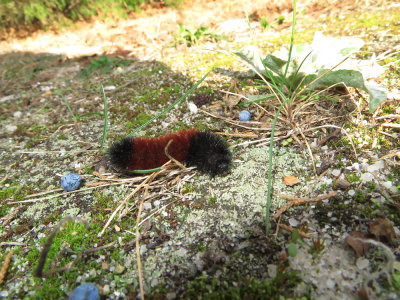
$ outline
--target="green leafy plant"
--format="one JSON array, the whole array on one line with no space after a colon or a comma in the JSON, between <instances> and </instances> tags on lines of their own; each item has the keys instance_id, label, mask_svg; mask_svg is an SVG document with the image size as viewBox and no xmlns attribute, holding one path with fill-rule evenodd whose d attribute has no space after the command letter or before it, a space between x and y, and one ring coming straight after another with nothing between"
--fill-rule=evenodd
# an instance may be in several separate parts
<instances>
[{"instance_id":1,"label":"green leafy plant","mask_svg":"<svg viewBox=\"0 0 400 300\"><path fill-rule=\"evenodd\" d=\"M314 258L322 252L325 248L325 239L320 240L322 239L319 236L317 239L313 239L311 245L309 245L309 250L310 254L312 254Z\"/></svg>"},{"instance_id":2,"label":"green leafy plant","mask_svg":"<svg viewBox=\"0 0 400 300\"><path fill-rule=\"evenodd\" d=\"M293 139L291 138L289 138L282 142L282 145L285 146L290 145L288 144L292 143Z\"/></svg>"},{"instance_id":3,"label":"green leafy plant","mask_svg":"<svg viewBox=\"0 0 400 300\"><path fill-rule=\"evenodd\" d=\"M374 112L386 98L386 90L383 86L372 85L364 81L363 75L368 73L355 70L350 67L358 61L348 59L348 55L360 49L363 44L363 40L348 38L343 40L325 37L320 33L316 33L312 46L302 45L294 47L294 38L296 18L296 0L293 0L293 10L292 29L289 50L277 55L268 55L263 57L260 50L255 46L246 46L240 51L234 53L235 57L246 65L259 76L279 104L276 110L270 133L269 160L267 195L265 212L266 226L266 234L269 234L270 226L270 216L272 181L272 153L276 122L282 110L287 121L297 132L299 128L295 118L303 107L318 100L317 96L322 92L316 89L322 88L326 89L336 85L343 85L362 89L368 92L370 97L370 112ZM339 65L342 69L334 71ZM265 98L265 95L259 95L259 98ZM252 99L253 103L259 99ZM346 60L349 64L343 65ZM314 161L313 161L314 170L316 173ZM299 130L303 138L306 138ZM303 97L304 93L309 95Z\"/></svg>"},{"instance_id":4,"label":"green leafy plant","mask_svg":"<svg viewBox=\"0 0 400 300\"><path fill-rule=\"evenodd\" d=\"M260 19L260 24L263 29L268 29L266 28L270 27L270 25L266 18L264 17L266 16L262 16Z\"/></svg>"},{"instance_id":5,"label":"green leafy plant","mask_svg":"<svg viewBox=\"0 0 400 300\"><path fill-rule=\"evenodd\" d=\"M344 38L340 39L323 36L321 32L316 32L312 45L301 45L294 47L291 53L291 60L283 59L288 53L283 49L275 55L269 54L263 58L259 49L255 46L247 47L236 53L239 57L246 61L251 67L261 74L266 76L272 81L285 86L289 89L289 95L293 100L304 92L318 90L316 89L327 88L338 85L343 85L363 90L369 94L369 109L372 114L387 97L387 91L384 86L368 82L363 78L373 76L368 68L362 68L363 62L353 59L348 59L349 55L359 50L364 44L363 40L352 38ZM379 73L380 68L378 65L376 68ZM355 69L360 67L361 71Z\"/></svg>"},{"instance_id":6,"label":"green leafy plant","mask_svg":"<svg viewBox=\"0 0 400 300\"><path fill-rule=\"evenodd\" d=\"M280 25L284 22L285 18L284 16L279 16L276 21L277 24Z\"/></svg>"},{"instance_id":7,"label":"green leafy plant","mask_svg":"<svg viewBox=\"0 0 400 300\"><path fill-rule=\"evenodd\" d=\"M178 35L175 36L175 40L179 43L186 43L189 47L201 41L202 40L209 39L214 41L218 41L222 39L222 36L212 31L209 27L210 26L201 26L196 29L179 24L178 31Z\"/></svg>"},{"instance_id":8,"label":"green leafy plant","mask_svg":"<svg viewBox=\"0 0 400 300\"><path fill-rule=\"evenodd\" d=\"M295 230L293 230L290 243L288 245L287 249L289 256L294 257L297 255L298 245L303 245L304 243L300 236L299 232L296 228Z\"/></svg>"}]
</instances>

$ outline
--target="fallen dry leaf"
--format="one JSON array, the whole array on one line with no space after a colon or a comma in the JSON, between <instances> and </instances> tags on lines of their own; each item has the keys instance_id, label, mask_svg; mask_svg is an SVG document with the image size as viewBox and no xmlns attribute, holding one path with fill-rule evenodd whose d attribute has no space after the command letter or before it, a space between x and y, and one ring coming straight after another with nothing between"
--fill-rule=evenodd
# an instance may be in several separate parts
<instances>
[{"instance_id":1,"label":"fallen dry leaf","mask_svg":"<svg viewBox=\"0 0 400 300\"><path fill-rule=\"evenodd\" d=\"M373 221L369 223L369 232L379 239L380 237L384 237L390 243L392 242L395 237L395 232L392 224L388 219L384 218L378 218Z\"/></svg>"},{"instance_id":2,"label":"fallen dry leaf","mask_svg":"<svg viewBox=\"0 0 400 300\"><path fill-rule=\"evenodd\" d=\"M345 241L355 252L357 258L364 255L368 249L369 245L369 244L363 242L362 239L366 239L365 235L363 233L355 231L352 231L345 239Z\"/></svg>"},{"instance_id":3,"label":"fallen dry leaf","mask_svg":"<svg viewBox=\"0 0 400 300\"><path fill-rule=\"evenodd\" d=\"M297 177L293 176L285 176L283 179L284 184L288 186L292 186L300 182L300 181Z\"/></svg>"}]
</instances>

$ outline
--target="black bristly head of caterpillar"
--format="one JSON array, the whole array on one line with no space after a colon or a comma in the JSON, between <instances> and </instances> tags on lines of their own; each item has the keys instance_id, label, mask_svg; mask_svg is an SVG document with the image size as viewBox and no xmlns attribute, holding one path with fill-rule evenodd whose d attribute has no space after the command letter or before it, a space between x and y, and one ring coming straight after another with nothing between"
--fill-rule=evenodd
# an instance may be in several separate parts
<instances>
[{"instance_id":1,"label":"black bristly head of caterpillar","mask_svg":"<svg viewBox=\"0 0 400 300\"><path fill-rule=\"evenodd\" d=\"M127 163L131 158L134 153L133 140L135 140L131 137L125 137L117 142L113 143L108 151L107 157L107 161L110 163L113 168L120 172L124 172L128 171L127 168Z\"/></svg>"},{"instance_id":2,"label":"black bristly head of caterpillar","mask_svg":"<svg viewBox=\"0 0 400 300\"><path fill-rule=\"evenodd\" d=\"M200 132L191 139L189 151L186 161L189 165L196 166L199 171L207 173L213 176L225 173L230 169L232 157L227 144L220 136L210 132Z\"/></svg>"}]
</instances>

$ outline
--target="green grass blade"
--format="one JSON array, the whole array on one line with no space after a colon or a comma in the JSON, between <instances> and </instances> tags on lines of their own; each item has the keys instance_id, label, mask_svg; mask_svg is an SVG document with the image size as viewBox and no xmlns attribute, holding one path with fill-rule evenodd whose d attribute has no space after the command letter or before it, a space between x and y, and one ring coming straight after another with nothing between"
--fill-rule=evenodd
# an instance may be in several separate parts
<instances>
[{"instance_id":1,"label":"green grass blade","mask_svg":"<svg viewBox=\"0 0 400 300\"><path fill-rule=\"evenodd\" d=\"M281 88L283 83L286 79L287 74L289 66L291 60L291 56L294 42L295 26L296 16L296 0L293 0L293 12L292 27L291 38L289 51L288 58L284 74L282 79Z\"/></svg>"},{"instance_id":2,"label":"green grass blade","mask_svg":"<svg viewBox=\"0 0 400 300\"><path fill-rule=\"evenodd\" d=\"M162 170L162 167L158 167L153 169L140 170L136 170L130 171L131 173L138 174L144 174L151 173Z\"/></svg>"},{"instance_id":3,"label":"green grass blade","mask_svg":"<svg viewBox=\"0 0 400 300\"><path fill-rule=\"evenodd\" d=\"M281 110L284 106L290 99L285 97L278 110L276 114L272 125L270 138L269 157L268 181L267 192L267 198L265 214L266 229L266 235L269 235L270 229L270 210L271 204L272 170L272 162L274 131L277 120ZM283 80L285 79L287 74L289 63L291 58L291 54L293 46L294 36L295 25L296 9L296 0L293 0L293 15L292 32L291 41L288 60L285 71Z\"/></svg>"},{"instance_id":4,"label":"green grass blade","mask_svg":"<svg viewBox=\"0 0 400 300\"><path fill-rule=\"evenodd\" d=\"M269 160L268 165L269 163L268 174L268 178L267 195L267 199L265 215L266 221L266 235L270 234L269 233L270 227L270 216L271 198L272 176L272 163L273 147L274 131L276 123L277 120L281 110L288 101L289 99L288 97L280 106L277 112L273 121L270 137L269 156Z\"/></svg>"},{"instance_id":5,"label":"green grass blade","mask_svg":"<svg viewBox=\"0 0 400 300\"><path fill-rule=\"evenodd\" d=\"M101 90L103 95L104 107L104 122L103 133L102 140L101 144L100 149L104 149L103 148L105 141L107 132L108 120L108 112L107 101L103 86L102 84L101 86Z\"/></svg>"},{"instance_id":6,"label":"green grass blade","mask_svg":"<svg viewBox=\"0 0 400 300\"><path fill-rule=\"evenodd\" d=\"M61 96L64 103L67 107L69 112L73 118L76 123L78 121L78 117L74 114L68 102L65 98L61 90L59 89L57 89L56 92L56 94L59 94Z\"/></svg>"}]
</instances>

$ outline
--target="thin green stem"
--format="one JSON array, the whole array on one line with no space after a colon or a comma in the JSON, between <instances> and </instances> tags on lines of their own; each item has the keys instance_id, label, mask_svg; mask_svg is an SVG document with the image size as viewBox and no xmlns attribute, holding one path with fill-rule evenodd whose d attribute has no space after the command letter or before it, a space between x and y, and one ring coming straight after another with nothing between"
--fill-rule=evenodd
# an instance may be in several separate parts
<instances>
[{"instance_id":1,"label":"thin green stem","mask_svg":"<svg viewBox=\"0 0 400 300\"><path fill-rule=\"evenodd\" d=\"M103 86L102 84L101 86L101 90L103 95L104 107L104 120L103 133L101 145L100 149L104 149L103 148L105 141L107 132L108 120L108 112L107 101Z\"/></svg>"},{"instance_id":2,"label":"thin green stem","mask_svg":"<svg viewBox=\"0 0 400 300\"><path fill-rule=\"evenodd\" d=\"M289 66L291 60L291 56L294 42L295 26L296 16L296 0L293 0L293 10L292 27L291 38L289 51L288 58L286 65L285 71L282 79L281 88L282 88L283 81L284 82L285 82Z\"/></svg>"},{"instance_id":3,"label":"thin green stem","mask_svg":"<svg viewBox=\"0 0 400 300\"><path fill-rule=\"evenodd\" d=\"M69 104L65 98L61 90L58 89L56 92L57 93L60 95L61 95L62 99L64 103L67 107L69 112L73 118L76 123L78 120L78 116L74 114Z\"/></svg>"},{"instance_id":4,"label":"thin green stem","mask_svg":"<svg viewBox=\"0 0 400 300\"><path fill-rule=\"evenodd\" d=\"M266 235L270 234L269 233L270 227L270 216L271 198L272 176L272 170L273 144L275 125L281 110L286 103L288 102L289 98L287 98L280 106L277 112L273 121L270 137L269 156L269 163L268 176L267 197L267 202L265 214L266 218Z\"/></svg>"},{"instance_id":5,"label":"thin green stem","mask_svg":"<svg viewBox=\"0 0 400 300\"><path fill-rule=\"evenodd\" d=\"M158 167L158 168L151 169L141 170L136 170L130 171L131 173L138 174L144 174L151 173L162 170L162 167Z\"/></svg>"},{"instance_id":6,"label":"thin green stem","mask_svg":"<svg viewBox=\"0 0 400 300\"><path fill-rule=\"evenodd\" d=\"M268 235L270 231L270 214L272 186L272 161L274 133L276 122L281 111L284 106L290 99L285 96L281 98L284 100L281 104L276 114L272 125L270 137L269 158L268 180L267 193L267 199L265 215L266 226L265 231L266 229L266 235ZM291 42L289 52L288 62L287 62L285 71L283 79L286 79L289 63L291 59L291 54L293 46L295 26L296 8L296 0L293 0L293 16L292 31ZM282 84L279 90L277 91L282 91Z\"/></svg>"}]
</instances>

